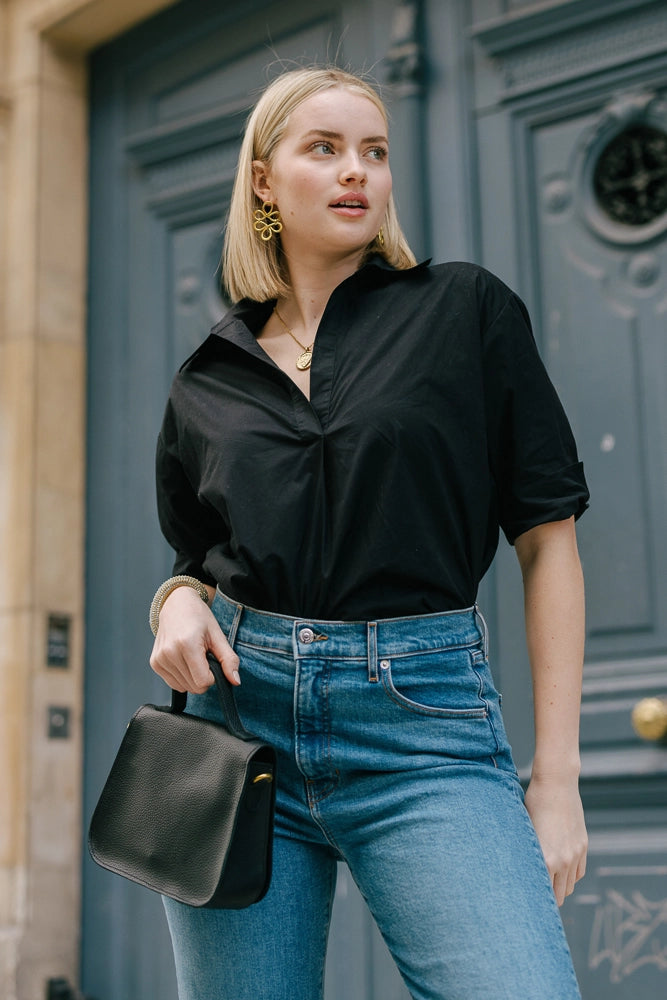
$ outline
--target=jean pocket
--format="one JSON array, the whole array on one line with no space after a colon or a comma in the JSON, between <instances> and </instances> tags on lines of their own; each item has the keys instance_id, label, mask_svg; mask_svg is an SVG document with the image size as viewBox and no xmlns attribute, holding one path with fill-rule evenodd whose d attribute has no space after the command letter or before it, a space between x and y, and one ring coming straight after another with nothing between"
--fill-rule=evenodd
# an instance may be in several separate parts
<instances>
[{"instance_id":1,"label":"jean pocket","mask_svg":"<svg viewBox=\"0 0 667 1000\"><path fill-rule=\"evenodd\" d=\"M485 662L482 652L478 648L468 647L457 649L445 649L427 652L407 653L381 659L379 663L381 680L386 694L401 707L418 714L454 719L487 719L489 712L487 684L483 669Z\"/></svg>"}]
</instances>

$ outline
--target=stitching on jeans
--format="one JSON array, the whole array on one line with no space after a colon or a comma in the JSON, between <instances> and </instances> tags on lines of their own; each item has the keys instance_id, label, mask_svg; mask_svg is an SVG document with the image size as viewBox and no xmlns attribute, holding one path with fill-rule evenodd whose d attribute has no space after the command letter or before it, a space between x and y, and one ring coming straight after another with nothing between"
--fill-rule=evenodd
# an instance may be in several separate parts
<instances>
[{"instance_id":1,"label":"stitching on jeans","mask_svg":"<svg viewBox=\"0 0 667 1000\"><path fill-rule=\"evenodd\" d=\"M396 653L387 653L387 658L396 659L401 659L432 654L437 654L472 649L480 645L481 640L476 637L473 641L447 645L437 646L429 646L422 648Z\"/></svg>"},{"instance_id":2,"label":"stitching on jeans","mask_svg":"<svg viewBox=\"0 0 667 1000\"><path fill-rule=\"evenodd\" d=\"M322 926L323 928L323 938L321 951L322 957L322 963L320 971L319 997L323 997L324 991L327 951L327 942L332 915L334 900L336 876L336 864L330 865L329 878L329 890L326 911L326 916Z\"/></svg>"},{"instance_id":3,"label":"stitching on jeans","mask_svg":"<svg viewBox=\"0 0 667 1000\"><path fill-rule=\"evenodd\" d=\"M415 714L437 718L453 720L459 719L484 720L489 717L488 705L485 700L483 706L474 708L453 708L430 706L412 700L401 694L394 685L391 673L391 666L390 662L382 671L382 684L385 692L389 698L402 708ZM497 740L493 731L492 732L497 751ZM478 675L478 684L480 679Z\"/></svg>"},{"instance_id":4,"label":"stitching on jeans","mask_svg":"<svg viewBox=\"0 0 667 1000\"><path fill-rule=\"evenodd\" d=\"M455 709L442 707L428 706L411 700L402 695L394 688L390 678L386 680L389 671L385 670L382 677L384 690L390 699L400 707L415 714L450 720L465 719L482 721L488 719L488 711L485 707L465 709Z\"/></svg>"},{"instance_id":5,"label":"stitching on jeans","mask_svg":"<svg viewBox=\"0 0 667 1000\"><path fill-rule=\"evenodd\" d=\"M377 683L379 679L377 665L378 658L377 655L377 624L374 622L367 622L367 641L368 663L368 680L372 683Z\"/></svg>"},{"instance_id":6,"label":"stitching on jeans","mask_svg":"<svg viewBox=\"0 0 667 1000\"><path fill-rule=\"evenodd\" d=\"M487 718L491 735L495 744L495 753L500 753L500 743L496 729L493 722L491 706L487 697L484 683L484 679L481 672L487 663L486 657L484 656L483 651L479 651L480 655L476 653L471 653L471 668L478 678L479 688L478 697L483 701L486 708Z\"/></svg>"},{"instance_id":7,"label":"stitching on jeans","mask_svg":"<svg viewBox=\"0 0 667 1000\"><path fill-rule=\"evenodd\" d=\"M237 640L236 646L281 656L287 659L292 659L292 653L280 648L260 645L240 640Z\"/></svg>"},{"instance_id":8,"label":"stitching on jeans","mask_svg":"<svg viewBox=\"0 0 667 1000\"><path fill-rule=\"evenodd\" d=\"M239 626L243 613L244 609L242 604L237 604L234 616L231 623L228 634L228 642L231 648L234 649Z\"/></svg>"}]
</instances>

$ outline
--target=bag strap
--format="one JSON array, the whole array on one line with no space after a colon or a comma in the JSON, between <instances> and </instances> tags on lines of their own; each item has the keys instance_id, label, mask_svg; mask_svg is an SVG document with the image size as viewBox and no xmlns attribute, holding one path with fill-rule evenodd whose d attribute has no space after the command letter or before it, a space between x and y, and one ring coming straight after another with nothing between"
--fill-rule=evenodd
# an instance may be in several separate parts
<instances>
[{"instance_id":1,"label":"bag strap","mask_svg":"<svg viewBox=\"0 0 667 1000\"><path fill-rule=\"evenodd\" d=\"M216 683L217 692L228 730L236 737L245 741L253 740L257 738L245 728L240 718L236 704L234 688L224 675L220 664L213 654L208 651L207 658ZM177 714L184 712L187 704L187 692L179 692L172 689L171 696L171 712Z\"/></svg>"}]
</instances>

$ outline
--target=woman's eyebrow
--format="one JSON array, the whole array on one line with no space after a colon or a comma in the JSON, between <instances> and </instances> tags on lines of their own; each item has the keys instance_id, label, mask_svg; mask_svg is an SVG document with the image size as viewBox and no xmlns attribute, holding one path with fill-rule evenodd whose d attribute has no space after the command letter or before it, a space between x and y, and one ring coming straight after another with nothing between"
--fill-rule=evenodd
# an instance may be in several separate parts
<instances>
[{"instance_id":1,"label":"woman's eyebrow","mask_svg":"<svg viewBox=\"0 0 667 1000\"><path fill-rule=\"evenodd\" d=\"M340 133L320 128L316 128L310 130L303 135L302 139L316 136L340 141L345 137ZM382 135L365 137L360 141L363 143L374 143L383 142L388 144L388 140L386 136Z\"/></svg>"}]
</instances>

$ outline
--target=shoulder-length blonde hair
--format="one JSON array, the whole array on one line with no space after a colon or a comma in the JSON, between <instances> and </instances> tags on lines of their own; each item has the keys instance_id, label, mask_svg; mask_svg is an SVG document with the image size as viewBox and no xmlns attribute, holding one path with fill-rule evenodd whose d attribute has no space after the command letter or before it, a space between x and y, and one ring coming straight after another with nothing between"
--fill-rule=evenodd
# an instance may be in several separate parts
<instances>
[{"instance_id":1,"label":"shoulder-length blonde hair","mask_svg":"<svg viewBox=\"0 0 667 1000\"><path fill-rule=\"evenodd\" d=\"M263 204L254 192L252 164L254 160L261 160L268 166L285 131L291 112L312 95L334 87L343 88L372 100L387 123L387 111L379 95L371 85L355 75L337 68L304 68L284 73L269 85L259 100L248 120L239 156L236 176L231 199L222 260L223 280L227 293L233 302L246 298L262 301L283 297L290 292L289 278L283 255L279 235L267 241L261 239L253 227L253 212ZM367 250L378 254L399 270L413 266L416 262L399 225L393 197L390 197L382 225L384 246L375 238Z\"/></svg>"}]
</instances>

